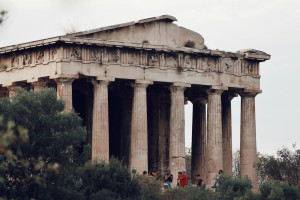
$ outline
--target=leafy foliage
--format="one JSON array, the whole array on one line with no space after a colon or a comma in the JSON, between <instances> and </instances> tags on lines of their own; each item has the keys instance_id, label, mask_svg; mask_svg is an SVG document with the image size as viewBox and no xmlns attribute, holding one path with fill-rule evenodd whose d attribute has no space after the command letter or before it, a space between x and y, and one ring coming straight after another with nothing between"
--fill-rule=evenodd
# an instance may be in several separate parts
<instances>
[{"instance_id":1,"label":"leafy foliage","mask_svg":"<svg viewBox=\"0 0 300 200\"><path fill-rule=\"evenodd\" d=\"M45 167L45 163L41 156L37 158L32 157L28 159L23 156L21 149L22 145L26 144L29 138L27 129L20 126L16 126L14 122L10 121L4 124L2 117L0 119L0 178L0 197L8 198L22 196L26 186L27 187L32 189L40 186L42 187L46 187L46 178L47 172L53 171L57 173L58 167L59 167L57 163L50 164ZM44 169L44 173L39 173L43 167Z\"/></svg>"},{"instance_id":2,"label":"leafy foliage","mask_svg":"<svg viewBox=\"0 0 300 200\"><path fill-rule=\"evenodd\" d=\"M109 164L104 163L106 162L98 163L88 163L82 167L78 171L78 175L77 180L80 180L79 190L85 198L83 199L98 199L95 197L100 197L100 195L104 195L108 198L117 199L136 199L140 194L140 190L139 181L136 177L132 179L129 173L127 168L123 167L121 162L114 158L111 158Z\"/></svg>"},{"instance_id":3,"label":"leafy foliage","mask_svg":"<svg viewBox=\"0 0 300 200\"><path fill-rule=\"evenodd\" d=\"M162 182L154 177L146 175L142 175L144 176L137 177L141 180L139 181L141 188L141 194L140 199L143 200L158 200L162 199L162 195L161 191L162 187Z\"/></svg>"},{"instance_id":4,"label":"leafy foliage","mask_svg":"<svg viewBox=\"0 0 300 200\"><path fill-rule=\"evenodd\" d=\"M299 186L300 174L300 150L296 150L294 144L294 151L292 151L286 148L283 148L277 151L277 157L273 156L265 155L259 155L258 160L257 166L259 175L260 184L267 180L273 180L286 181L290 184L292 185Z\"/></svg>"},{"instance_id":5,"label":"leafy foliage","mask_svg":"<svg viewBox=\"0 0 300 200\"><path fill-rule=\"evenodd\" d=\"M232 159L232 172L233 176L238 177L240 177L240 150L236 150L238 151L233 152Z\"/></svg>"},{"instance_id":6,"label":"leafy foliage","mask_svg":"<svg viewBox=\"0 0 300 200\"><path fill-rule=\"evenodd\" d=\"M7 11L4 10L0 10L0 26L2 24L5 19L7 15Z\"/></svg>"},{"instance_id":7,"label":"leafy foliage","mask_svg":"<svg viewBox=\"0 0 300 200\"><path fill-rule=\"evenodd\" d=\"M218 189L218 193L219 199L229 200L232 199L257 199L256 195L252 192L252 183L250 179L246 178L234 177L223 175L221 175L218 179L219 185Z\"/></svg>"},{"instance_id":8,"label":"leafy foliage","mask_svg":"<svg viewBox=\"0 0 300 200\"><path fill-rule=\"evenodd\" d=\"M269 200L295 200L300 198L299 192L298 188L294 186L290 186L287 182L273 181L266 181L261 185L260 190L261 197L259 198L262 200L266 199Z\"/></svg>"},{"instance_id":9,"label":"leafy foliage","mask_svg":"<svg viewBox=\"0 0 300 200\"><path fill-rule=\"evenodd\" d=\"M1 166L6 166L2 172L3 176L0 194L8 198L21 198L52 199L54 194L59 194L62 189L59 183L63 183L72 170L86 162L88 153L88 146L84 147L83 144L86 132L81 120L76 113L72 112L68 113L62 113L65 103L61 100L57 100L56 92L52 89L46 89L38 92L19 90L16 96L11 99L5 98L0 101L0 115L3 116L1 131L3 136L7 140L1 140L2 145ZM21 127L26 127L26 129L20 128Z\"/></svg>"}]
</instances>

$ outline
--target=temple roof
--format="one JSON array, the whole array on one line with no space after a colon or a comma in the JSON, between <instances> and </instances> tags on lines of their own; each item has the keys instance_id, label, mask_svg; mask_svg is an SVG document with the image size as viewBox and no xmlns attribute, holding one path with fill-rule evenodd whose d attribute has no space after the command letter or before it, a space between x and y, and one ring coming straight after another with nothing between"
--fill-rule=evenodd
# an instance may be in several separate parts
<instances>
[{"instance_id":1,"label":"temple roof","mask_svg":"<svg viewBox=\"0 0 300 200\"><path fill-rule=\"evenodd\" d=\"M143 24L153 22L161 21L170 22L176 21L178 20L174 17L169 15L160 15L162 16L153 17L139 20L113 25L105 27L98 28L90 30L73 33L67 35L76 36L81 36L90 34L94 33L108 30L117 29L134 25L139 24Z\"/></svg>"},{"instance_id":2,"label":"temple roof","mask_svg":"<svg viewBox=\"0 0 300 200\"><path fill-rule=\"evenodd\" d=\"M161 15L163 16L154 17L105 27L65 35L21 44L4 47L0 48L0 54L43 46L51 45L57 43L63 43L82 44L102 46L126 47L139 49L163 51L170 52L174 52L197 53L215 56L240 57L250 59L254 59L262 61L270 59L270 55L258 50L251 49L241 50L234 53L217 50L206 49L204 45L204 39L200 34L175 24L172 22L177 21L175 17L168 15ZM191 45L186 45L187 41L191 43Z\"/></svg>"}]
</instances>

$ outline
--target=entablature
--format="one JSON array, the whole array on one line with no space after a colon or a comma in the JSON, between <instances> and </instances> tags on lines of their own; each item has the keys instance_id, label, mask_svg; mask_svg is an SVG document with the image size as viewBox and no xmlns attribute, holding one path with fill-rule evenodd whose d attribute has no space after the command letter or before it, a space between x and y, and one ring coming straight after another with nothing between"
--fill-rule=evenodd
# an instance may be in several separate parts
<instances>
[{"instance_id":1,"label":"entablature","mask_svg":"<svg viewBox=\"0 0 300 200\"><path fill-rule=\"evenodd\" d=\"M270 58L270 55L260 51L254 50L244 50L236 53L217 50L199 49L183 47L179 48L143 43L128 43L90 39L63 37L59 37L3 48L0 49L0 84L6 84L17 81L17 79L28 80L46 76L53 77L62 75L83 74L89 76L104 76L108 73L112 77L128 79L133 78L145 78L145 75L152 80L158 77L156 81L182 81L188 83L195 84L220 85L225 84L226 87L238 87L252 89L259 89L259 63ZM135 72L140 73L145 73L144 77L134 75ZM132 72L131 76L121 76L128 71ZM205 82L201 82L200 78L209 80ZM176 78L165 79L164 77L172 77ZM160 72L165 75L158 75ZM97 68L95 71L91 67ZM18 74L16 77L12 74ZM249 81L249 87L246 85ZM167 76L165 72L169 72ZM242 81L244 83L239 86Z\"/></svg>"}]
</instances>

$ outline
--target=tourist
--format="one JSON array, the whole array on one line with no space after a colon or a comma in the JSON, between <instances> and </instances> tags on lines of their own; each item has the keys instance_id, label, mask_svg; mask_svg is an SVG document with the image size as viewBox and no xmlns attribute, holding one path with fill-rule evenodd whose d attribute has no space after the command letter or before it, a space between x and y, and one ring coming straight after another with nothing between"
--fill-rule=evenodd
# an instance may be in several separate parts
<instances>
[{"instance_id":1,"label":"tourist","mask_svg":"<svg viewBox=\"0 0 300 200\"><path fill-rule=\"evenodd\" d=\"M154 177L158 180L160 177L160 172L156 169L158 168L154 167L150 170L149 175Z\"/></svg>"},{"instance_id":2,"label":"tourist","mask_svg":"<svg viewBox=\"0 0 300 200\"><path fill-rule=\"evenodd\" d=\"M201 178L200 174L197 174L196 178L197 180L197 186L200 187L202 186L203 179Z\"/></svg>"},{"instance_id":3,"label":"tourist","mask_svg":"<svg viewBox=\"0 0 300 200\"><path fill-rule=\"evenodd\" d=\"M217 189L216 190L216 192L219 188L219 181L220 177L224 174L223 170L220 169L218 173L218 175L214 184L212 187L213 188Z\"/></svg>"},{"instance_id":4,"label":"tourist","mask_svg":"<svg viewBox=\"0 0 300 200\"><path fill-rule=\"evenodd\" d=\"M180 187L186 187L184 186L188 185L188 176L186 174L185 170L183 170L181 175L178 176L179 182Z\"/></svg>"},{"instance_id":5,"label":"tourist","mask_svg":"<svg viewBox=\"0 0 300 200\"><path fill-rule=\"evenodd\" d=\"M172 175L170 170L168 170L167 174L165 176L165 181L168 186L168 188L172 188L173 175Z\"/></svg>"},{"instance_id":6,"label":"tourist","mask_svg":"<svg viewBox=\"0 0 300 200\"><path fill-rule=\"evenodd\" d=\"M178 173L177 184L178 188L180 185L180 179L182 174L183 173L179 171Z\"/></svg>"}]
</instances>

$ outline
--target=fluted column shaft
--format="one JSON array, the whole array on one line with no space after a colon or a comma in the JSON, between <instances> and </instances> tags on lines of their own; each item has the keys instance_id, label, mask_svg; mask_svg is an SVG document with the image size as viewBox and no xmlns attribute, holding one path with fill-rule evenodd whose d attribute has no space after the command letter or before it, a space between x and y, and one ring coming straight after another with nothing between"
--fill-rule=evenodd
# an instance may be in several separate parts
<instances>
[{"instance_id":1,"label":"fluted column shaft","mask_svg":"<svg viewBox=\"0 0 300 200\"><path fill-rule=\"evenodd\" d=\"M222 97L222 133L223 153L223 168L224 174L228 175L232 175L232 127L231 108L231 100L232 100L234 96L227 94Z\"/></svg>"},{"instance_id":2,"label":"fluted column shaft","mask_svg":"<svg viewBox=\"0 0 300 200\"><path fill-rule=\"evenodd\" d=\"M192 101L193 105L193 114L192 135L192 143L191 172L193 183L197 183L196 177L199 173L205 182L206 182L206 105L207 101L203 99L197 99Z\"/></svg>"},{"instance_id":3,"label":"fluted column shaft","mask_svg":"<svg viewBox=\"0 0 300 200\"><path fill-rule=\"evenodd\" d=\"M92 136L92 160L95 161L109 161L109 132L108 99L108 87L109 81L96 81L96 80L92 82L94 86L94 92L93 113Z\"/></svg>"},{"instance_id":4,"label":"fluted column shaft","mask_svg":"<svg viewBox=\"0 0 300 200\"><path fill-rule=\"evenodd\" d=\"M174 187L176 185L177 177L177 172L180 171L185 170L186 166L185 159L185 124L184 101L184 91L185 87L177 86L172 86L170 87L171 95L171 99L170 122L170 164L169 164L171 172L174 175L173 182Z\"/></svg>"},{"instance_id":5,"label":"fluted column shaft","mask_svg":"<svg viewBox=\"0 0 300 200\"><path fill-rule=\"evenodd\" d=\"M207 128L207 183L209 186L213 185L215 181L214 179L220 169L223 169L223 164L222 141L222 122L221 99L221 95L223 91L221 90L211 90L207 92L208 94L208 106L207 110L208 114L207 115L208 119Z\"/></svg>"},{"instance_id":6,"label":"fluted column shaft","mask_svg":"<svg viewBox=\"0 0 300 200\"><path fill-rule=\"evenodd\" d=\"M147 83L133 83L132 86L134 90L133 104L132 109L131 134L130 162L129 169L136 169L138 174L142 174L143 171L148 171L148 140L147 117L147 98L146 89L148 85Z\"/></svg>"},{"instance_id":7,"label":"fluted column shaft","mask_svg":"<svg viewBox=\"0 0 300 200\"><path fill-rule=\"evenodd\" d=\"M57 94L58 98L63 99L65 102L65 107L64 112L70 112L72 108L72 82L75 80L72 78L58 78L54 80L57 82Z\"/></svg>"},{"instance_id":8,"label":"fluted column shaft","mask_svg":"<svg viewBox=\"0 0 300 200\"><path fill-rule=\"evenodd\" d=\"M256 93L242 93L241 96L241 125L240 148L240 158L241 176L244 177L248 176L252 181L253 186L254 190L257 190L257 171L255 165L257 162L256 136L256 132L255 111L255 99Z\"/></svg>"}]
</instances>

